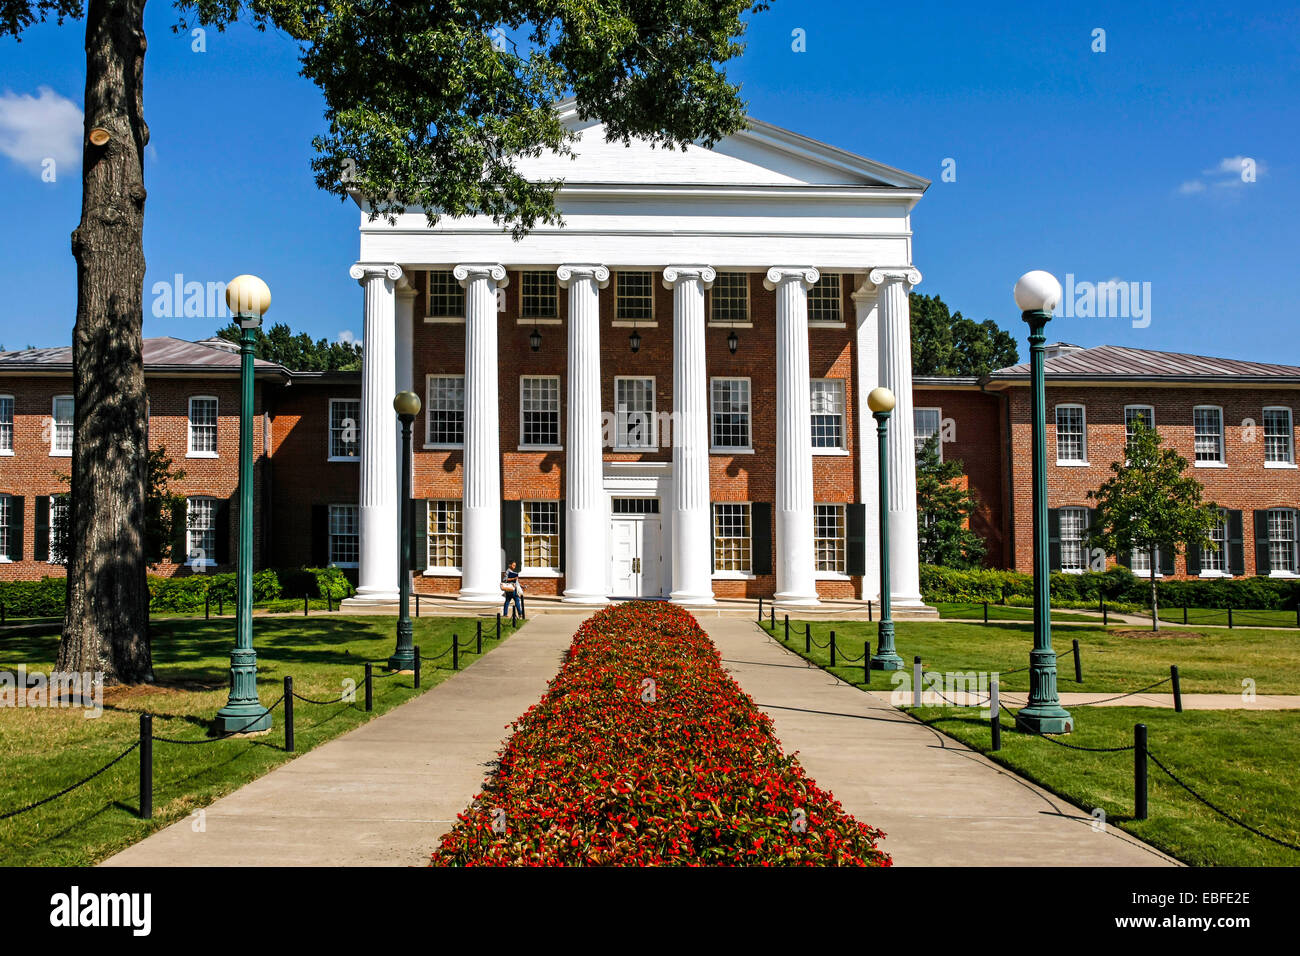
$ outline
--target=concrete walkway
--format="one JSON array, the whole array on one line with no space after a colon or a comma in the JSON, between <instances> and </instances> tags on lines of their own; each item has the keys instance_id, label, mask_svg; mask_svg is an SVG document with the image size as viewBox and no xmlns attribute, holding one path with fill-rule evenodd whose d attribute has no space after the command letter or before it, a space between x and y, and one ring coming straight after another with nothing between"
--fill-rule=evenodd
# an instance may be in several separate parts
<instances>
[{"instance_id":1,"label":"concrete walkway","mask_svg":"<svg viewBox=\"0 0 1300 956\"><path fill-rule=\"evenodd\" d=\"M882 844L897 865L960 866L989 865L1177 866L1176 861L1114 827L1094 831L1091 814L1007 771L971 749L901 714L887 702L843 683L783 648L750 621L701 617L700 622L720 650L726 668L775 722L776 732L787 751L798 751L800 761L820 786L832 792L852 815L887 832Z\"/></svg>"},{"instance_id":2,"label":"concrete walkway","mask_svg":"<svg viewBox=\"0 0 1300 956\"><path fill-rule=\"evenodd\" d=\"M105 861L106 866L425 865L439 840L480 789L508 733L506 725L538 701L558 669L582 617L553 615L535 620L459 674L384 715L281 766L205 808L206 832L195 833L189 816Z\"/></svg>"}]
</instances>

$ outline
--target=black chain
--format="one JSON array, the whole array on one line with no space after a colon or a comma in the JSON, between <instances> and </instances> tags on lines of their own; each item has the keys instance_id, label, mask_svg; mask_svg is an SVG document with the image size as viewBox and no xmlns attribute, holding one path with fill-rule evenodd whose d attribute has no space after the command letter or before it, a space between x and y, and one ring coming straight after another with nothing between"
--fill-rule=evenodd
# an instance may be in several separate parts
<instances>
[{"instance_id":1,"label":"black chain","mask_svg":"<svg viewBox=\"0 0 1300 956\"><path fill-rule=\"evenodd\" d=\"M1062 747L1076 751L1098 753L1119 753L1135 750L1135 745L1111 748L1093 748L1070 744L1054 739L1054 737L1025 730L1013 712L999 701L1000 708L1008 713L1014 720L1017 728Z\"/></svg>"},{"instance_id":2,"label":"black chain","mask_svg":"<svg viewBox=\"0 0 1300 956\"><path fill-rule=\"evenodd\" d=\"M138 739L111 761L85 778L54 794L20 809L0 814L0 820L6 820L30 811L61 797L84 785L102 774L120 761L141 745Z\"/></svg>"},{"instance_id":3,"label":"black chain","mask_svg":"<svg viewBox=\"0 0 1300 956\"><path fill-rule=\"evenodd\" d=\"M1092 706L1103 703L1128 697L1145 692L1173 680L1170 676L1141 689L1107 698L1102 699L1097 701L1083 702L1072 704L1073 707Z\"/></svg>"},{"instance_id":4,"label":"black chain","mask_svg":"<svg viewBox=\"0 0 1300 956\"><path fill-rule=\"evenodd\" d=\"M315 705L326 705L344 702L355 702L356 698L356 688L341 694L339 698L333 699L319 700L306 697L294 692L292 697L304 702ZM350 694L352 701L347 701Z\"/></svg>"},{"instance_id":5,"label":"black chain","mask_svg":"<svg viewBox=\"0 0 1300 956\"><path fill-rule=\"evenodd\" d=\"M214 743L230 738L244 732L262 719L260 715L237 729L226 733L205 739L187 740L163 737L154 735L152 739L159 742L182 745L198 745ZM285 700L283 695L266 709L268 713L280 705Z\"/></svg>"}]
</instances>

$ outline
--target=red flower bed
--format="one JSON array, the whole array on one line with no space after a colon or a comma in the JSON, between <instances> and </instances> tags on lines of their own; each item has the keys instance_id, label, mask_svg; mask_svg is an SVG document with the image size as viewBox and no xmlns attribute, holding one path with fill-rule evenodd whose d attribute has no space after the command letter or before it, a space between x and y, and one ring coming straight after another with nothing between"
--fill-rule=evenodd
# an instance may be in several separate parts
<instances>
[{"instance_id":1,"label":"red flower bed","mask_svg":"<svg viewBox=\"0 0 1300 956\"><path fill-rule=\"evenodd\" d=\"M497 772L433 854L434 865L889 865L891 859L875 846L882 833L853 819L831 795L815 786L794 757L783 754L769 719L723 670L717 650L689 613L666 603L637 602L605 608L580 626L566 662L540 702L515 721Z\"/></svg>"}]
</instances>

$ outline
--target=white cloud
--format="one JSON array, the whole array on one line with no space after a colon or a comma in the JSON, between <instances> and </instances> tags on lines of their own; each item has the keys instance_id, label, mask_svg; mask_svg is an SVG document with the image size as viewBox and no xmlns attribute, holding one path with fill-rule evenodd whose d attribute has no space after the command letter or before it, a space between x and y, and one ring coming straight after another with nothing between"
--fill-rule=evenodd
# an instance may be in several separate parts
<instances>
[{"instance_id":1,"label":"white cloud","mask_svg":"<svg viewBox=\"0 0 1300 956\"><path fill-rule=\"evenodd\" d=\"M1200 178L1185 181L1177 188L1180 195L1192 195L1205 193L1211 186L1217 190L1235 189L1252 184L1267 172L1268 168L1264 162L1255 158L1238 155L1221 159L1214 167L1202 171Z\"/></svg>"},{"instance_id":2,"label":"white cloud","mask_svg":"<svg viewBox=\"0 0 1300 956\"><path fill-rule=\"evenodd\" d=\"M1178 190L1182 194L1192 194L1204 192L1206 188L1205 183L1199 180L1190 180L1182 183Z\"/></svg>"},{"instance_id":3,"label":"white cloud","mask_svg":"<svg viewBox=\"0 0 1300 956\"><path fill-rule=\"evenodd\" d=\"M35 175L41 175L44 160L52 159L60 166L78 166L82 155L83 113L78 104L43 85L35 96L7 91L0 97L0 152Z\"/></svg>"},{"instance_id":4,"label":"white cloud","mask_svg":"<svg viewBox=\"0 0 1300 956\"><path fill-rule=\"evenodd\" d=\"M345 329L339 332L337 338L338 342L346 345L350 345L356 342L355 334L350 330Z\"/></svg>"}]
</instances>

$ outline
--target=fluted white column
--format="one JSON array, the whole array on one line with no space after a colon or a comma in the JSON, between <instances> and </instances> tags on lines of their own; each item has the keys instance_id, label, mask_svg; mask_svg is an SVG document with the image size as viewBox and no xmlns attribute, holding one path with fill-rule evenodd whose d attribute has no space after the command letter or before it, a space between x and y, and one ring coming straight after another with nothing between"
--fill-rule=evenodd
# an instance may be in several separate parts
<instances>
[{"instance_id":1,"label":"fluted white column","mask_svg":"<svg viewBox=\"0 0 1300 956\"><path fill-rule=\"evenodd\" d=\"M864 600L878 600L880 578L879 555L879 498L878 443L876 423L867 404L867 394L879 384L879 299L876 287L863 274L861 283L852 295L856 316L856 347L855 414L858 440L857 453L859 494L858 501L865 506L864 538L865 563L860 598Z\"/></svg>"},{"instance_id":2,"label":"fluted white column","mask_svg":"<svg viewBox=\"0 0 1300 956\"><path fill-rule=\"evenodd\" d=\"M465 427L462 478L462 584L459 596L462 601L496 604L500 599L501 509L501 483L499 449L499 408L496 289L508 283L507 271L501 264L457 264L452 273L466 291L465 388Z\"/></svg>"},{"instance_id":3,"label":"fluted white column","mask_svg":"<svg viewBox=\"0 0 1300 956\"><path fill-rule=\"evenodd\" d=\"M878 288L879 300L880 383L894 392L896 403L888 426L887 447L889 471L890 571L891 600L894 606L921 606L918 547L909 291L922 280L919 270L907 267L872 269L868 280Z\"/></svg>"},{"instance_id":4,"label":"fluted white column","mask_svg":"<svg viewBox=\"0 0 1300 956\"><path fill-rule=\"evenodd\" d=\"M814 528L807 291L819 278L817 269L806 267L773 267L768 271L763 285L776 293L776 353L777 375L776 404L776 489L775 518L776 558L776 592L773 599L783 604L818 604L815 580Z\"/></svg>"},{"instance_id":5,"label":"fluted white column","mask_svg":"<svg viewBox=\"0 0 1300 956\"><path fill-rule=\"evenodd\" d=\"M416 390L413 381L414 317L414 304L416 289L407 276L397 283L395 294L396 301L395 340L395 365L394 394L403 391ZM400 479L401 443L399 427L395 445ZM418 425L413 428L413 436L418 436L420 432ZM411 469L414 478L414 456L412 456ZM422 440L417 437L413 437L414 444ZM427 395L421 395L422 401L427 401ZM400 480L397 490L400 498Z\"/></svg>"},{"instance_id":6,"label":"fluted white column","mask_svg":"<svg viewBox=\"0 0 1300 956\"><path fill-rule=\"evenodd\" d=\"M673 442L672 587L669 600L685 604L714 604L712 588L711 514L709 480L708 385L706 372L704 292L716 278L715 270L707 266L670 266L663 271L663 286L673 290Z\"/></svg>"},{"instance_id":7,"label":"fluted white column","mask_svg":"<svg viewBox=\"0 0 1300 956\"><path fill-rule=\"evenodd\" d=\"M397 601L399 568L398 551L398 460L395 453L399 440L397 420L391 404L395 391L395 339L396 285L404 274L397 264L357 263L350 268L350 275L361 283L364 293L363 372L362 376L358 585L354 604L381 603Z\"/></svg>"},{"instance_id":8,"label":"fluted white column","mask_svg":"<svg viewBox=\"0 0 1300 956\"><path fill-rule=\"evenodd\" d=\"M606 601L608 568L607 551L607 501L603 488L603 466L599 319L599 290L608 284L610 274L606 266L565 264L556 269L560 285L568 289L567 430L565 441L566 515L565 535L572 544L566 548L564 602L596 604Z\"/></svg>"}]
</instances>

